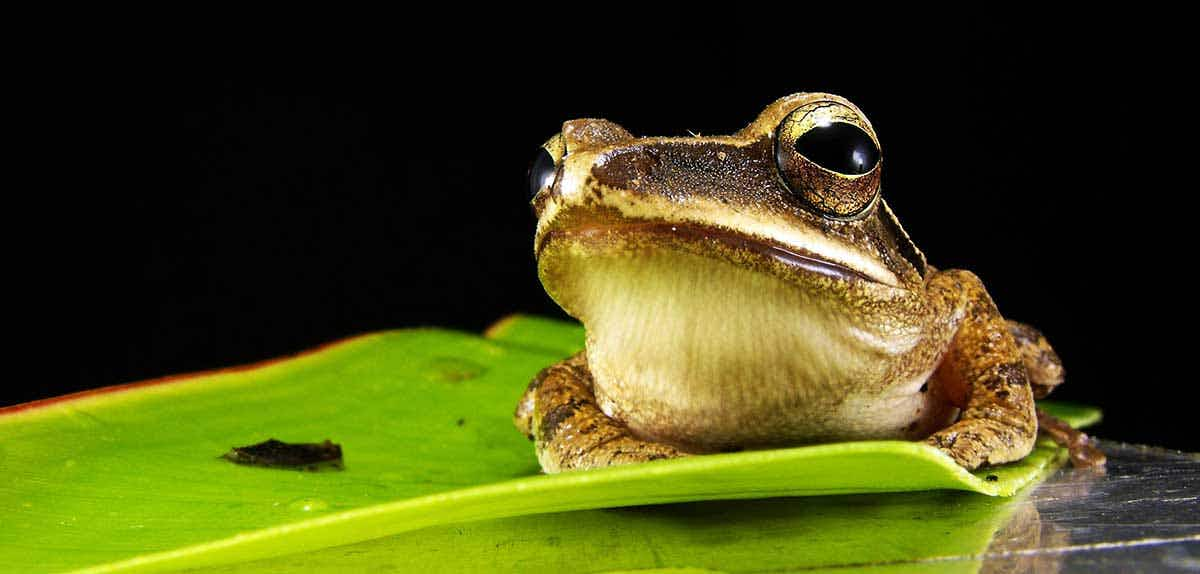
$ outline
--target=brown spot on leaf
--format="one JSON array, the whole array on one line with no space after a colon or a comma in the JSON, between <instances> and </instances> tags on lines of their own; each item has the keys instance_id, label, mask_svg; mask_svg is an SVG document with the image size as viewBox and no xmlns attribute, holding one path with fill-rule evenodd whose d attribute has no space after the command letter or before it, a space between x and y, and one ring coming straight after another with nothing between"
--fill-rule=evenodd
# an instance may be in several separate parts
<instances>
[{"instance_id":1,"label":"brown spot on leaf","mask_svg":"<svg viewBox=\"0 0 1200 574\"><path fill-rule=\"evenodd\" d=\"M275 468L316 471L322 466L327 466L338 470L342 469L342 452L340 444L333 443L327 439L320 443L287 443L273 438L263 442L242 447L234 447L222 457L237 464Z\"/></svg>"}]
</instances>

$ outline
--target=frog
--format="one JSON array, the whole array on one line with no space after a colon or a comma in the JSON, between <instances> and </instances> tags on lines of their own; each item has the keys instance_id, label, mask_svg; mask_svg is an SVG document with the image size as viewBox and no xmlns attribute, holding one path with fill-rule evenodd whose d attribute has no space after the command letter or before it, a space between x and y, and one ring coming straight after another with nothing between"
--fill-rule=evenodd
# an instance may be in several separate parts
<instances>
[{"instance_id":1,"label":"frog","mask_svg":"<svg viewBox=\"0 0 1200 574\"><path fill-rule=\"evenodd\" d=\"M1071 459L1081 465L1102 465L1103 455L1086 436L1039 410L1035 402L1064 381L1063 364L1041 331L1002 316L979 277L967 270L934 268L913 241L881 194L882 147L868 117L848 99L828 93L807 92L788 95L767 106L748 126L728 136L636 137L615 122L593 118L569 120L540 148L529 170L529 200L535 214L534 251L539 279L550 298L585 327L585 343L582 351L542 370L526 387L512 416L517 429L532 441L542 471L553 473L744 450L863 440L922 440L966 470L1018 461L1032 451L1040 431L1070 449Z\"/></svg>"}]
</instances>

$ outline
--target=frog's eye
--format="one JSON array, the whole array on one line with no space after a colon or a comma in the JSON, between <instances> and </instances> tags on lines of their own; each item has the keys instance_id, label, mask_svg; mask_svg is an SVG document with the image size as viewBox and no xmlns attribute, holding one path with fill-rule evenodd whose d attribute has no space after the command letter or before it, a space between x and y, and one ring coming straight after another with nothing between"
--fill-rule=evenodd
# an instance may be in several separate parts
<instances>
[{"instance_id":1,"label":"frog's eye","mask_svg":"<svg viewBox=\"0 0 1200 574\"><path fill-rule=\"evenodd\" d=\"M553 186L558 172L558 166L565 155L565 143L560 133L546 141L537 153L529 168L528 175L530 188L529 197L533 197L543 190Z\"/></svg>"},{"instance_id":2,"label":"frog's eye","mask_svg":"<svg viewBox=\"0 0 1200 574\"><path fill-rule=\"evenodd\" d=\"M840 218L852 218L863 213L873 204L878 193L881 153L872 128L859 111L849 105L834 101L819 101L806 104L790 112L779 125L775 134L775 157L780 176L790 191L809 207L823 215Z\"/></svg>"}]
</instances>

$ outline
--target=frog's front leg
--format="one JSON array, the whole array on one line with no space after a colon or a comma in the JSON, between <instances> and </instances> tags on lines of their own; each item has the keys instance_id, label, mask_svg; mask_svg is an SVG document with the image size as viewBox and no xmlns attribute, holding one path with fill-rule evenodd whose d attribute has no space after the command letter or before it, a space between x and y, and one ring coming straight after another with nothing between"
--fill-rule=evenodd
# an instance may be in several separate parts
<instances>
[{"instance_id":1,"label":"frog's front leg","mask_svg":"<svg viewBox=\"0 0 1200 574\"><path fill-rule=\"evenodd\" d=\"M958 321L951 343L934 375L934 383L948 400L962 409L959 421L927 438L927 442L949 455L963 468L974 469L984 464L998 464L1021 459L1033 449L1038 430L1034 396L1024 359L1007 322L1000 314L978 278L965 270L940 271L929 280L929 292L935 303L952 310Z\"/></svg>"},{"instance_id":2,"label":"frog's front leg","mask_svg":"<svg viewBox=\"0 0 1200 574\"><path fill-rule=\"evenodd\" d=\"M593 391L592 377L587 365L585 351L543 370L530 383L514 414L514 423L520 431L534 441L536 454L546 474L569 470L603 467L684 456L683 452L671 446L639 439L622 423L606 415L597 405Z\"/></svg>"}]
</instances>

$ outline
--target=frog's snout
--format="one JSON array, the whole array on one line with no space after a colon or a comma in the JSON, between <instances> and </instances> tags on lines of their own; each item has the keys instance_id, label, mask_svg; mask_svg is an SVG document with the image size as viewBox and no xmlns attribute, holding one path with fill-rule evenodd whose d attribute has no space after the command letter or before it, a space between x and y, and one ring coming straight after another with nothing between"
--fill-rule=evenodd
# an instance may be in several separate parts
<instances>
[{"instance_id":1,"label":"frog's snout","mask_svg":"<svg viewBox=\"0 0 1200 574\"><path fill-rule=\"evenodd\" d=\"M529 170L531 201L536 216L541 218L548 205L564 202L568 204L582 202L592 184L590 173L596 162L604 160L597 156L636 140L631 134L618 124L602 119L584 118L564 122L560 132L548 140L538 153ZM598 196L599 190L593 189L594 193Z\"/></svg>"}]
</instances>

